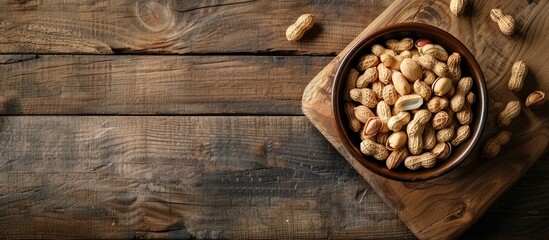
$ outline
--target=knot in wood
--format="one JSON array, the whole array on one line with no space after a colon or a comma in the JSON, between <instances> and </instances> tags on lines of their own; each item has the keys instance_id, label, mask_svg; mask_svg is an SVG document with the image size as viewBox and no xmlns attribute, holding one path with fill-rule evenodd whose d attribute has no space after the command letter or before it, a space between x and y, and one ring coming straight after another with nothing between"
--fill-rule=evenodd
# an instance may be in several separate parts
<instances>
[{"instance_id":1,"label":"knot in wood","mask_svg":"<svg viewBox=\"0 0 549 240\"><path fill-rule=\"evenodd\" d=\"M166 29L172 23L173 19L173 15L171 9L171 4L166 0L139 0L137 3L137 14L138 18L143 25L148 29L154 32L158 32Z\"/></svg>"}]
</instances>

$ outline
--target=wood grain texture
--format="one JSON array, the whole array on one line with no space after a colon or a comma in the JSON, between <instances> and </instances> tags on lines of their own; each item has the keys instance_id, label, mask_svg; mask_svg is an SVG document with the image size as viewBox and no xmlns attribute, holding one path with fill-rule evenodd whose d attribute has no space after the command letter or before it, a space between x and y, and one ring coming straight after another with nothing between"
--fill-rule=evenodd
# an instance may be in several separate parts
<instances>
[{"instance_id":1,"label":"wood grain texture","mask_svg":"<svg viewBox=\"0 0 549 240\"><path fill-rule=\"evenodd\" d=\"M306 0L276 1L220 0L194 1L150 0L90 1L67 1L59 0L37 1L30 0L18 1L7 1L0 1L0 53L134 53L138 52L157 53L237 53L282 52L289 54L301 54L324 55L337 53L390 4L391 0L336 1L332 0L322 1ZM315 15L316 24L299 43L289 43L285 37L285 30L303 13L311 13Z\"/></svg>"},{"instance_id":2,"label":"wood grain texture","mask_svg":"<svg viewBox=\"0 0 549 240\"><path fill-rule=\"evenodd\" d=\"M179 117L3 116L0 120L0 235L5 238L234 238L285 238L410 239L414 238L392 210L303 117ZM165 56L44 56L39 53L240 53L325 55L339 52L388 5L389 1L156 1L60 1L0 1L0 53L31 53L27 55L0 55L0 104L0 113L19 114L229 114L299 115L299 96L305 85L331 58L215 56L189 57ZM477 53L496 59L483 64L492 68L490 77L500 79L487 84L499 94L491 106L499 109L513 96L502 90L513 59L528 55L537 67L519 95L522 99L539 84L547 90L542 69L547 57L538 53L545 45L547 21L541 1L506 3L482 1L466 11L466 18L474 16L477 22L465 21L437 13L443 3L411 3L412 10L391 12L396 19L409 19L441 26L463 35L474 27L473 36L458 37ZM549 195L549 160L547 153L506 193L488 209L464 235L462 239L549 239L549 208L545 201ZM533 146L547 145L547 122L535 122L546 117L543 111L527 112L514 126L534 124L513 145L524 141ZM510 43L484 13L495 4L518 17L522 33ZM283 34L285 29L300 13L313 12L322 18L302 43L286 43ZM514 168L500 165L514 176L519 173L521 160L533 161L538 153L517 152L507 158L516 157ZM541 128L536 139L530 140L531 128ZM534 47L526 48L515 40L535 42ZM315 115L316 121L330 117ZM326 101L317 94L314 101ZM490 131L495 129L492 117Z\"/></svg>"},{"instance_id":3,"label":"wood grain texture","mask_svg":"<svg viewBox=\"0 0 549 240\"><path fill-rule=\"evenodd\" d=\"M463 239L549 239L549 205L547 204L549 184L549 155L546 154L537 162L511 188L497 200L477 222L464 234Z\"/></svg>"},{"instance_id":4,"label":"wood grain texture","mask_svg":"<svg viewBox=\"0 0 549 240\"><path fill-rule=\"evenodd\" d=\"M155 56L51 55L0 55L0 94L3 107L0 111L5 114L15 115L26 114L120 114L129 115L174 114L178 115L199 114L241 114L302 115L300 106L302 93L309 80L330 61L332 57L274 56Z\"/></svg>"},{"instance_id":5,"label":"wood grain texture","mask_svg":"<svg viewBox=\"0 0 549 240\"><path fill-rule=\"evenodd\" d=\"M1 119L0 138L4 140L0 146L0 231L5 238L154 238L158 237L179 238L278 238L415 239L394 213L330 144L314 128L305 117L250 117L134 116L5 116ZM464 234L463 239L546 239L549 235L549 208L545 200L549 194L549 157L540 161L487 212L472 229Z\"/></svg>"},{"instance_id":6,"label":"wood grain texture","mask_svg":"<svg viewBox=\"0 0 549 240\"><path fill-rule=\"evenodd\" d=\"M352 168L303 116L281 117L117 116L5 116L0 119L0 233L7 238L154 238L158 237L179 238L328 238L413 239L412 235L392 211Z\"/></svg>"},{"instance_id":7,"label":"wood grain texture","mask_svg":"<svg viewBox=\"0 0 549 240\"><path fill-rule=\"evenodd\" d=\"M491 1L474 1L463 17L457 17L451 14L446 1L397 1L388 8L324 69L313 80L304 92L303 101L303 112L327 138L372 186L390 206L396 210L400 217L417 237L424 239L439 239L454 238L460 235L478 219L494 201L530 168L547 149L549 141L549 113L546 108L536 111L524 110L521 116L508 128L513 134L512 140L499 157L490 161L480 161L478 147L465 162L450 173L440 178L422 183L402 183L381 178L368 171L351 157L338 140L330 104L331 86L333 75L342 55L346 53L350 46L376 29L392 23L409 21L427 23L446 30L462 41L477 58L486 77L490 101L488 122L482 138L481 143L496 132L495 116L510 99L524 99L531 91L538 89L547 92L549 88L549 71L544 65L549 59L543 49L549 49L549 42L543 40L549 37L549 18L544 17L549 3L545 1L501 1L496 4ZM520 59L526 61L530 71L525 88L517 95L510 94L506 87L512 63ZM519 33L511 37L501 34L495 24L489 20L489 10L497 7L516 17Z\"/></svg>"}]
</instances>

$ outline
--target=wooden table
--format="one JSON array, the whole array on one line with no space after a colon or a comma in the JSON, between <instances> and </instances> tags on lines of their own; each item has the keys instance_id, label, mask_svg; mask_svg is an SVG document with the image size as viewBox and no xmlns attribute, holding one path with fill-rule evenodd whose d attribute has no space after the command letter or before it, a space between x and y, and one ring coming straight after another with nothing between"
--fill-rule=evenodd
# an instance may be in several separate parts
<instances>
[{"instance_id":1,"label":"wooden table","mask_svg":"<svg viewBox=\"0 0 549 240\"><path fill-rule=\"evenodd\" d=\"M0 235L7 238L157 238L327 238L414 239L413 235L372 189L307 120L301 112L301 96L306 85L324 66L389 5L392 1L164 1L160 0L80 1L4 1L0 2L0 110L4 115L0 119ZM546 153L465 235L464 239L495 238L549 239L549 157ZM285 40L284 29L303 13L314 13L318 22L301 42L291 43Z\"/></svg>"}]
</instances>

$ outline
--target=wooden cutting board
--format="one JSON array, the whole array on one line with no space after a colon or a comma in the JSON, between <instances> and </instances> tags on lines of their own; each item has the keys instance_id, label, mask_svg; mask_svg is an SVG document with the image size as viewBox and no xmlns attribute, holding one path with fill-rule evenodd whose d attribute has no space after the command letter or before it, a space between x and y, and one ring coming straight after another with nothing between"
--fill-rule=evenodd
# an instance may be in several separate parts
<instances>
[{"instance_id":1,"label":"wooden cutting board","mask_svg":"<svg viewBox=\"0 0 549 240\"><path fill-rule=\"evenodd\" d=\"M457 237L478 220L491 204L527 171L547 149L549 140L549 103L537 110L523 109L521 114L506 130L511 131L513 135L511 141L502 151L499 157L489 160L479 159L481 145L498 131L495 118L508 101L518 99L523 102L527 95L536 89L549 93L549 19L549 1L522 1L509 0L499 1L477 0L469 4L464 15L456 17L449 10L449 0L443 1L412 0L394 2L309 83L303 95L303 110L306 116L378 193L384 201L396 211L401 219L419 239L445 239ZM489 96L489 113L486 127L479 144L471 155L457 168L440 178L420 183L406 183L389 180L378 176L366 169L351 157L338 138L331 108L331 90L335 71L342 58L355 43L377 29L397 22L420 22L432 25L448 31L462 41L477 58L486 78ZM524 87L518 94L512 94L506 87L513 61L524 60L530 70ZM502 34L495 23L490 20L489 13L492 8L500 8L507 14L514 16L518 25L518 33L510 37Z\"/></svg>"}]
</instances>

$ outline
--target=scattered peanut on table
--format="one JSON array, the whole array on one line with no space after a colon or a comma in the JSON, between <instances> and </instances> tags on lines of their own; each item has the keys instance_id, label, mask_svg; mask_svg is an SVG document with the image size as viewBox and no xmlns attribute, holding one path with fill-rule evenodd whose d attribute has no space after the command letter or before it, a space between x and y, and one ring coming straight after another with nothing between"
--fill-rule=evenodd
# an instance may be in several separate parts
<instances>
[{"instance_id":1,"label":"scattered peanut on table","mask_svg":"<svg viewBox=\"0 0 549 240\"><path fill-rule=\"evenodd\" d=\"M511 136L511 133L506 131L501 131L493 137L488 140L485 145L483 151L483 157L488 158L493 158L499 154L502 145L506 144L510 140Z\"/></svg>"},{"instance_id":2,"label":"scattered peanut on table","mask_svg":"<svg viewBox=\"0 0 549 240\"><path fill-rule=\"evenodd\" d=\"M461 15L464 11L467 4L467 0L451 0L450 4L450 8L451 12L455 14L457 16Z\"/></svg>"},{"instance_id":3,"label":"scattered peanut on table","mask_svg":"<svg viewBox=\"0 0 549 240\"><path fill-rule=\"evenodd\" d=\"M508 89L512 92L517 92L521 90L524 84L524 81L528 73L528 69L525 62L521 60L514 62L511 71L511 76L508 82ZM511 124L512 120L516 118L520 113L522 109L520 101L509 101L504 108L497 116L497 123L499 127L505 127ZM493 158L499 154L500 146L510 140L511 133L503 131L495 137L490 139L485 143L483 156L486 158ZM534 108L543 104L545 100L545 93L538 91L534 91L525 99L525 106ZM458 121L462 124L470 122L469 117L472 114L468 105L475 101L475 95L471 96L467 95L466 103L464 109L456 114ZM502 10L496 10L497 15Z\"/></svg>"},{"instance_id":4,"label":"scattered peanut on table","mask_svg":"<svg viewBox=\"0 0 549 240\"><path fill-rule=\"evenodd\" d=\"M513 92L517 92L522 89L524 82L524 80L528 72L528 69L524 61L517 61L513 64L512 69L512 71L510 81L509 79L508 86L509 90Z\"/></svg>"},{"instance_id":5,"label":"scattered peanut on table","mask_svg":"<svg viewBox=\"0 0 549 240\"><path fill-rule=\"evenodd\" d=\"M312 28L314 24L314 15L312 14L303 14L297 19L295 23L288 27L286 31L286 37L288 41L296 41L300 40L303 36L305 32Z\"/></svg>"},{"instance_id":6,"label":"scattered peanut on table","mask_svg":"<svg viewBox=\"0 0 549 240\"><path fill-rule=\"evenodd\" d=\"M514 118L515 118L520 114L521 110L521 106L519 101L509 101L506 106L499 114L497 120L498 125L501 127L508 126Z\"/></svg>"},{"instance_id":7,"label":"scattered peanut on table","mask_svg":"<svg viewBox=\"0 0 549 240\"><path fill-rule=\"evenodd\" d=\"M505 15L501 9L492 9L490 13L490 16L493 21L497 23L500 30L500 31L506 35L512 35L515 33L516 29L515 24L515 20L512 16L508 15Z\"/></svg>"},{"instance_id":8,"label":"scattered peanut on table","mask_svg":"<svg viewBox=\"0 0 549 240\"><path fill-rule=\"evenodd\" d=\"M431 168L448 157L455 148L468 139L472 130L469 126L474 116L470 108L474 106L473 79L467 76L462 76L461 56L457 53L448 54L445 48L427 39L417 39L405 38L388 40L383 44L373 44L370 53L366 53L358 61L356 66L348 72L346 94L346 112L356 115L348 117L350 126L353 131L358 132L357 125L363 130L359 133L361 141L360 148L361 152L380 161L386 161L387 169L394 169L402 165L411 170L417 170L421 168Z\"/></svg>"},{"instance_id":9,"label":"scattered peanut on table","mask_svg":"<svg viewBox=\"0 0 549 240\"><path fill-rule=\"evenodd\" d=\"M525 105L527 107L531 107L533 108L538 107L542 105L546 102L545 95L545 93L541 91L534 91L526 98Z\"/></svg>"}]
</instances>

